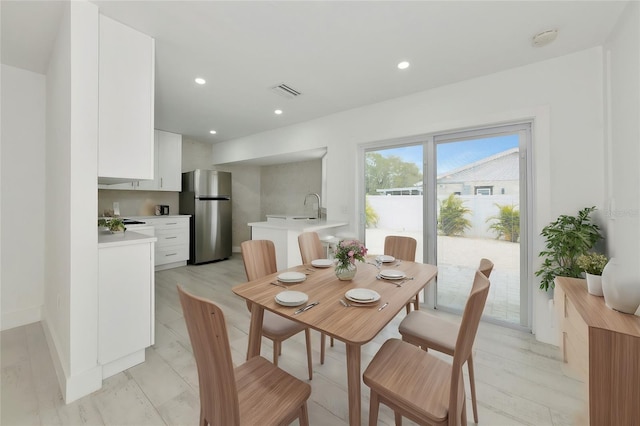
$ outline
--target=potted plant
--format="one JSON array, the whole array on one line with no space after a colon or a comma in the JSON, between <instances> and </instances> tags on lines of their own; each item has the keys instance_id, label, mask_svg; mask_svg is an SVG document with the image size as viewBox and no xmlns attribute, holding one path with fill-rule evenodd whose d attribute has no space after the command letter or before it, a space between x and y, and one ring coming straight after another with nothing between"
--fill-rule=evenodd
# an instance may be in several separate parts
<instances>
[{"instance_id":1,"label":"potted plant","mask_svg":"<svg viewBox=\"0 0 640 426\"><path fill-rule=\"evenodd\" d=\"M520 231L520 217L518 207L512 204L501 205L499 204L494 204L499 210L498 215L491 216L486 219L486 222L496 221L489 226L489 229L495 231L497 234L497 239L504 237L505 241L518 242Z\"/></svg>"},{"instance_id":2,"label":"potted plant","mask_svg":"<svg viewBox=\"0 0 640 426\"><path fill-rule=\"evenodd\" d=\"M109 219L98 219L98 227L106 227L112 233L124 231L126 230L125 226L121 218L111 218Z\"/></svg>"},{"instance_id":3,"label":"potted plant","mask_svg":"<svg viewBox=\"0 0 640 426\"><path fill-rule=\"evenodd\" d=\"M604 268L608 261L607 257L599 253L589 252L579 256L576 261L579 267L583 269L585 273L589 293L598 296L603 296L601 275Z\"/></svg>"},{"instance_id":4,"label":"potted plant","mask_svg":"<svg viewBox=\"0 0 640 426\"><path fill-rule=\"evenodd\" d=\"M367 248L358 240L341 240L336 247L335 256L337 263L335 269L335 273L339 280L346 281L353 279L356 273L357 269L355 262L358 260L364 263L367 252Z\"/></svg>"},{"instance_id":5,"label":"potted plant","mask_svg":"<svg viewBox=\"0 0 640 426\"><path fill-rule=\"evenodd\" d=\"M448 198L442 201L438 219L438 228L445 236L456 236L463 235L466 229L471 228L471 221L464 216L472 212L470 209L464 206L464 201L453 192Z\"/></svg>"},{"instance_id":6,"label":"potted plant","mask_svg":"<svg viewBox=\"0 0 640 426\"><path fill-rule=\"evenodd\" d=\"M541 236L545 237L545 249L539 253L539 257L544 259L542 265L535 275L541 278L540 288L546 291L554 286L554 280L556 276L562 276L580 278L583 270L577 263L577 258L581 255L587 253L597 242L603 238L597 225L591 222L590 214L596 209L595 206L580 210L576 216L562 215L542 229Z\"/></svg>"}]
</instances>

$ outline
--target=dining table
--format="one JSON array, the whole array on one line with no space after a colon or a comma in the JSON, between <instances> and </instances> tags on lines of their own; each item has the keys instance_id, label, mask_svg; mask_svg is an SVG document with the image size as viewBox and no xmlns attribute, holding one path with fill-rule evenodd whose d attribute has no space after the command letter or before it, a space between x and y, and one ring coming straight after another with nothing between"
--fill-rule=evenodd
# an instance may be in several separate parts
<instances>
[{"instance_id":1,"label":"dining table","mask_svg":"<svg viewBox=\"0 0 640 426\"><path fill-rule=\"evenodd\" d=\"M352 280L342 281L337 278L333 266L315 267L311 264L300 265L251 281L233 287L231 291L251 303L251 316L247 355L247 359L260 355L261 346L263 313L265 309L302 324L345 343L346 347L346 357L349 418L349 425L361 425L361 347L372 340L406 305L437 276L437 268L433 265L407 261L398 261L383 263L368 259L367 262L357 262L357 273ZM287 290L302 292L308 296L308 300L299 306L284 306L276 302L276 295ZM379 299L360 304L352 298L347 298L345 293L355 289L368 289L363 292L379 295ZM298 272L305 275L301 282L282 282L277 279L284 272ZM302 308L316 303L312 307L300 312ZM393 277L387 280L381 276Z\"/></svg>"}]
</instances>

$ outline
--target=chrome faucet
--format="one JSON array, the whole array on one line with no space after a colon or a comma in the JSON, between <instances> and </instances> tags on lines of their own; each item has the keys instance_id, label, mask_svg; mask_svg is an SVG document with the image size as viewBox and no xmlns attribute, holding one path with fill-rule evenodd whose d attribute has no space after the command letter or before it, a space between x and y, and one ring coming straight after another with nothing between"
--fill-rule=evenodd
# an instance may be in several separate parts
<instances>
[{"instance_id":1,"label":"chrome faucet","mask_svg":"<svg viewBox=\"0 0 640 426\"><path fill-rule=\"evenodd\" d=\"M315 196L317 199L318 206L317 207L317 212L316 219L321 219L321 203L320 196L316 193L310 193L306 195L304 201L304 206L306 206L307 202L307 198L310 196Z\"/></svg>"}]
</instances>

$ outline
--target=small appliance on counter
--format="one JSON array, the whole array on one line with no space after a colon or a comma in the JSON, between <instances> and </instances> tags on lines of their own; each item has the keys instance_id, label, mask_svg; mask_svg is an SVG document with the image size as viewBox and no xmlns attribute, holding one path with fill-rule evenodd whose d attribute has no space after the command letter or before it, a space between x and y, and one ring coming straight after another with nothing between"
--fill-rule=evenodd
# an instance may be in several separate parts
<instances>
[{"instance_id":1,"label":"small appliance on counter","mask_svg":"<svg viewBox=\"0 0 640 426\"><path fill-rule=\"evenodd\" d=\"M163 215L169 215L169 205L156 205L155 208L155 214L156 216Z\"/></svg>"}]
</instances>

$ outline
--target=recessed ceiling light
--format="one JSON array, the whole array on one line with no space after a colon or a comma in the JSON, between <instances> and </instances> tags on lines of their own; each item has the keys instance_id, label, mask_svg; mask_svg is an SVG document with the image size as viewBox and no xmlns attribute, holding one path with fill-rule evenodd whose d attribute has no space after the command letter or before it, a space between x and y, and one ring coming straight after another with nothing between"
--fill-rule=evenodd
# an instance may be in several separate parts
<instances>
[{"instance_id":1,"label":"recessed ceiling light","mask_svg":"<svg viewBox=\"0 0 640 426\"><path fill-rule=\"evenodd\" d=\"M273 112L277 115L281 115L283 112L282 110L278 109L277 109Z\"/></svg>"},{"instance_id":2,"label":"recessed ceiling light","mask_svg":"<svg viewBox=\"0 0 640 426\"><path fill-rule=\"evenodd\" d=\"M204 85L206 82L206 80L202 78L198 77L199 78L195 78L195 82L200 85Z\"/></svg>"},{"instance_id":3,"label":"recessed ceiling light","mask_svg":"<svg viewBox=\"0 0 640 426\"><path fill-rule=\"evenodd\" d=\"M217 131L215 130L210 130L210 132L208 133L212 134L212 135L217 133Z\"/></svg>"},{"instance_id":4,"label":"recessed ceiling light","mask_svg":"<svg viewBox=\"0 0 640 426\"><path fill-rule=\"evenodd\" d=\"M401 61L403 62L398 63L397 67L402 70L408 68L410 65L410 63L406 61Z\"/></svg>"},{"instance_id":5,"label":"recessed ceiling light","mask_svg":"<svg viewBox=\"0 0 640 426\"><path fill-rule=\"evenodd\" d=\"M552 30L547 30L539 33L533 36L532 41L532 45L535 47L541 47L549 44L554 41L557 37L558 33L558 29L550 29Z\"/></svg>"}]
</instances>

